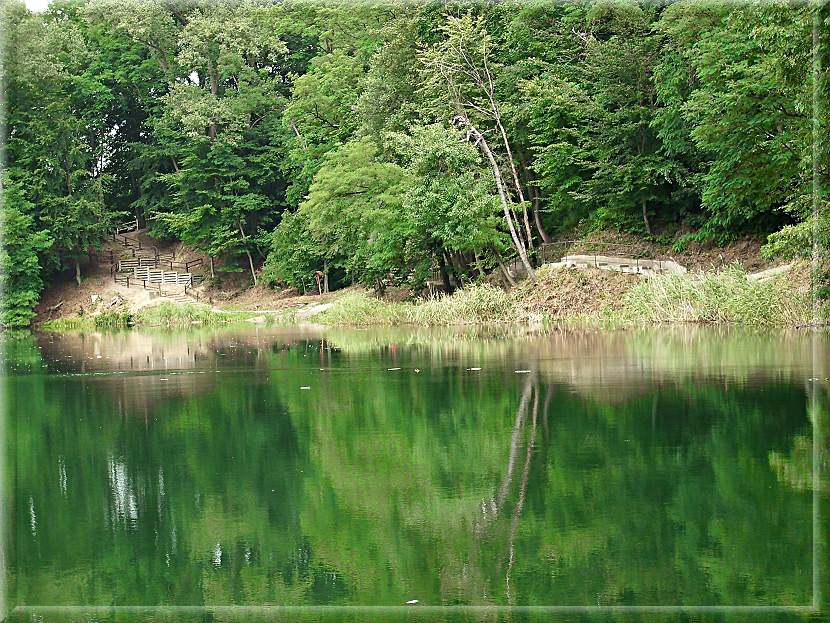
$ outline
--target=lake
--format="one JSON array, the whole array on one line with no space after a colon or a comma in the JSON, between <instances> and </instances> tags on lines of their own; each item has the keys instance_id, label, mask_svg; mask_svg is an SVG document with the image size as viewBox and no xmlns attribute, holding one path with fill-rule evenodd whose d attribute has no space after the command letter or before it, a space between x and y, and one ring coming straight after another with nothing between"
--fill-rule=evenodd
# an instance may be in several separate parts
<instances>
[{"instance_id":1,"label":"lake","mask_svg":"<svg viewBox=\"0 0 830 623\"><path fill-rule=\"evenodd\" d=\"M807 610L824 581L816 572L826 562L813 463L828 435L814 441L813 424L826 405L830 357L830 339L805 332L769 333L692 328L607 332L569 330L536 335L514 330L334 330L264 328L50 335L12 341L6 347L6 516L9 606L389 606L388 618L451 614L493 621L508 612L557 616L674 617L678 605L690 616L747 616L749 620L804 620L820 616ZM78 610L18 609L19 620L105 620ZM117 620L149 620L138 610ZM300 616L303 610L276 610L271 615ZM249 613L218 609L212 617ZM341 611L359 621L375 618Z\"/></svg>"}]
</instances>

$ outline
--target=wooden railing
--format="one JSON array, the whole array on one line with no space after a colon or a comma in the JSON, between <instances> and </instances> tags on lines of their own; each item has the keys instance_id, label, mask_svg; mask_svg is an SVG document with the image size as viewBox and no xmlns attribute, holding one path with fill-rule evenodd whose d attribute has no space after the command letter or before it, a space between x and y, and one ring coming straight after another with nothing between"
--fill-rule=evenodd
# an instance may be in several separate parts
<instances>
[{"instance_id":1,"label":"wooden railing","mask_svg":"<svg viewBox=\"0 0 830 623\"><path fill-rule=\"evenodd\" d=\"M145 267L135 267L133 270L133 277L137 280L145 281L151 283L183 285L192 285L193 280L191 273L180 273L173 271L167 271Z\"/></svg>"},{"instance_id":2,"label":"wooden railing","mask_svg":"<svg viewBox=\"0 0 830 623\"><path fill-rule=\"evenodd\" d=\"M139 267L156 267L158 263L156 259L148 257L139 257L134 259L120 260L118 262L117 268L118 272L124 272L132 270Z\"/></svg>"},{"instance_id":3,"label":"wooden railing","mask_svg":"<svg viewBox=\"0 0 830 623\"><path fill-rule=\"evenodd\" d=\"M112 239L126 247L131 248L142 249L142 245L141 241L137 239L131 238L116 231L112 233Z\"/></svg>"},{"instance_id":4,"label":"wooden railing","mask_svg":"<svg viewBox=\"0 0 830 623\"><path fill-rule=\"evenodd\" d=\"M129 221L116 225L115 230L116 235L120 234L123 232L137 231L139 228L139 222L137 217L133 220Z\"/></svg>"}]
</instances>

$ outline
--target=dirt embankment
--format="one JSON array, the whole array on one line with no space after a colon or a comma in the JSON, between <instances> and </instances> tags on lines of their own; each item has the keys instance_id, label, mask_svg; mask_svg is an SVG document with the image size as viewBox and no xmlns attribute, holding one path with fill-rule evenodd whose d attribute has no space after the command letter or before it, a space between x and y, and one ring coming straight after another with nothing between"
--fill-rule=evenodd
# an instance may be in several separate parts
<instances>
[{"instance_id":1,"label":"dirt embankment","mask_svg":"<svg viewBox=\"0 0 830 623\"><path fill-rule=\"evenodd\" d=\"M133 259L135 250L113 241L107 241L101 250L80 260L82 279L80 287L76 282L73 275L66 273L59 274L46 289L36 310L36 322L116 311L136 311L165 301L154 292L138 287L128 287L113 280L113 264L122 259ZM179 263L184 263L201 257L180 242L167 242L152 238L143 230L127 234L130 238L141 242L142 248L136 252L142 256L150 256L157 251Z\"/></svg>"},{"instance_id":2,"label":"dirt embankment","mask_svg":"<svg viewBox=\"0 0 830 623\"><path fill-rule=\"evenodd\" d=\"M747 272L757 272L768 268L776 263L765 260L759 253L763 242L759 239L747 237L729 243L724 246L717 246L713 243L690 242L681 250L676 252L671 245L645 240L631 233L611 231L599 231L591 233L578 242L568 243L555 241L556 255L573 255L583 253L595 253L603 255L617 255L631 258L672 259L691 271L708 271L720 269L736 262L740 263Z\"/></svg>"},{"instance_id":3,"label":"dirt embankment","mask_svg":"<svg viewBox=\"0 0 830 623\"><path fill-rule=\"evenodd\" d=\"M562 317L580 314L594 314L606 310L618 310L622 308L624 294L643 278L637 275L594 269L555 269L548 266L543 266L537 270L537 283L522 282L515 292L515 296L523 309L532 314L545 314L555 317Z\"/></svg>"},{"instance_id":4,"label":"dirt embankment","mask_svg":"<svg viewBox=\"0 0 830 623\"><path fill-rule=\"evenodd\" d=\"M102 253L84 260L82 267L84 278L80 288L69 275L60 276L45 292L37 309L39 321L112 311L134 311L168 300L140 287L127 287L114 282L111 272L110 251L114 259L131 257L132 251L114 242L108 242ZM625 293L642 278L635 275L597 270L556 270L543 266L538 271L538 283L534 286L524 281L514 292L516 300L530 313L564 317L576 314L593 314L606 309L620 310ZM759 240L744 239L719 248L692 242L681 252L674 252L670 246L646 241L633 235L617 232L596 232L577 243L559 243L550 259L557 260L560 255L583 253L614 254L634 258L673 259L691 271L718 270L738 260L749 273L764 270L774 264L761 259ZM221 286L212 288L207 281L197 289L200 301L217 309L255 311L280 311L324 304L341 295L343 291L320 295L316 294L300 295L290 289L276 290L263 286L249 287L249 274L239 273L221 273ZM201 256L179 243L165 243L151 238L143 231L137 235L146 249L155 247L161 253L172 254L177 262L194 260ZM398 301L411 296L411 291L399 288L389 290L385 298L390 301ZM206 259L201 269L206 276L210 275Z\"/></svg>"}]
</instances>

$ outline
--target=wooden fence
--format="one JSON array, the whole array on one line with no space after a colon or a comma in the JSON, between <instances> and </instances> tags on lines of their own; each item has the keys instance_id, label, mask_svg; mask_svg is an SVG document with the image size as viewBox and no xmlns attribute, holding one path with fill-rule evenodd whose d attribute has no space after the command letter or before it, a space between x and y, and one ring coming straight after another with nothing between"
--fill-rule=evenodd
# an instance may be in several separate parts
<instances>
[{"instance_id":1,"label":"wooden fence","mask_svg":"<svg viewBox=\"0 0 830 623\"><path fill-rule=\"evenodd\" d=\"M115 226L115 235L125 232L137 231L139 228L139 224L137 216L134 220L124 222Z\"/></svg>"},{"instance_id":2,"label":"wooden fence","mask_svg":"<svg viewBox=\"0 0 830 623\"><path fill-rule=\"evenodd\" d=\"M193 281L193 277L191 273L181 273L173 271L167 271L145 267L135 267L133 270L133 278L137 280L144 281L151 283L183 285L192 285Z\"/></svg>"},{"instance_id":3,"label":"wooden fence","mask_svg":"<svg viewBox=\"0 0 830 623\"><path fill-rule=\"evenodd\" d=\"M133 259L119 260L117 268L118 272L123 272L130 271L136 268L143 267L156 267L158 263L156 259L148 257L140 257Z\"/></svg>"}]
</instances>

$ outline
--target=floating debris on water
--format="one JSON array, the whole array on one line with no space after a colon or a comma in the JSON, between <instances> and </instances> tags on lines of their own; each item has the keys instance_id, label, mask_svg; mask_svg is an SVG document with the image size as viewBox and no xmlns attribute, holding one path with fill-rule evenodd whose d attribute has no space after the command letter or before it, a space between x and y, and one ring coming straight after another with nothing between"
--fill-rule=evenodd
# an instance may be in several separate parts
<instances>
[{"instance_id":1,"label":"floating debris on water","mask_svg":"<svg viewBox=\"0 0 830 623\"><path fill-rule=\"evenodd\" d=\"M392 367L394 368L389 368L386 370L391 371L397 371L402 369L399 367Z\"/></svg>"}]
</instances>

